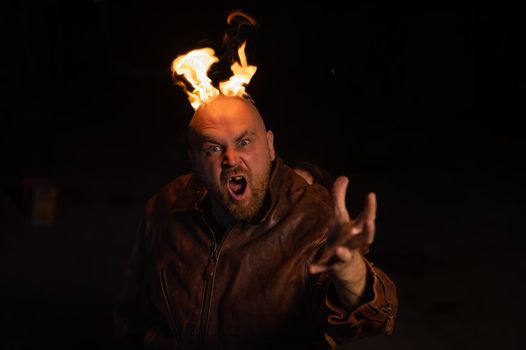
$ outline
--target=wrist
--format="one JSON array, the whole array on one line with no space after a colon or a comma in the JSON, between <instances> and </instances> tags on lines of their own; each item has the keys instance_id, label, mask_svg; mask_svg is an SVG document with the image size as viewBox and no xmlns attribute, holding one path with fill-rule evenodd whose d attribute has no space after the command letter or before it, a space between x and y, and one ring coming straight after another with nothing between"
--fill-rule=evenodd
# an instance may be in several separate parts
<instances>
[{"instance_id":1,"label":"wrist","mask_svg":"<svg viewBox=\"0 0 526 350\"><path fill-rule=\"evenodd\" d=\"M359 281L357 281L350 284L346 283L339 283L335 284L335 287L338 298L343 305L349 310L354 308L361 303L364 293L365 295L366 279L366 275Z\"/></svg>"},{"instance_id":2,"label":"wrist","mask_svg":"<svg viewBox=\"0 0 526 350\"><path fill-rule=\"evenodd\" d=\"M345 306L347 310L353 309L361 303L366 290L367 280L367 269L365 265L362 260L363 268L361 273L356 273L351 275L352 278L338 279L337 277L334 281L334 285L339 301Z\"/></svg>"}]
</instances>

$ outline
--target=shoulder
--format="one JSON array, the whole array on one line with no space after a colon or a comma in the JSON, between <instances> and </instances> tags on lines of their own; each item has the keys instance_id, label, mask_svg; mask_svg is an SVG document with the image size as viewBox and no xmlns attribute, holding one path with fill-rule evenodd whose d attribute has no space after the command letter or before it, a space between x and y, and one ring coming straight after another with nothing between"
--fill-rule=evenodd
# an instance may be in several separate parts
<instances>
[{"instance_id":1,"label":"shoulder","mask_svg":"<svg viewBox=\"0 0 526 350\"><path fill-rule=\"evenodd\" d=\"M148 199L146 203L146 215L150 216L154 213L164 212L169 210L174 204L177 200L183 196L187 189L190 183L192 178L192 174L186 174L176 178L171 181L159 191Z\"/></svg>"},{"instance_id":2,"label":"shoulder","mask_svg":"<svg viewBox=\"0 0 526 350\"><path fill-rule=\"evenodd\" d=\"M306 251L310 252L321 244L326 240L328 232L334 221L334 211L332 205L332 199L326 188L317 184L310 185L299 175L292 169L288 167L284 167L282 181L280 188L279 195L274 207L273 216L271 222L280 223L279 227L286 227L286 236L296 241L295 246L302 246L309 247Z\"/></svg>"},{"instance_id":3,"label":"shoulder","mask_svg":"<svg viewBox=\"0 0 526 350\"><path fill-rule=\"evenodd\" d=\"M299 175L290 167L286 166L284 170L285 174L285 182L288 182L287 187L290 187L291 191L301 194L301 199L306 201L310 201L318 204L324 206L329 206L330 208L332 202L330 194L327 189L327 188L317 183L309 184L305 181L303 177Z\"/></svg>"},{"instance_id":4,"label":"shoulder","mask_svg":"<svg viewBox=\"0 0 526 350\"><path fill-rule=\"evenodd\" d=\"M304 211L307 215L311 214L320 217L330 217L332 213L332 199L327 189L319 184L309 184L291 168L286 165L283 170L283 188L293 207L300 210Z\"/></svg>"}]
</instances>

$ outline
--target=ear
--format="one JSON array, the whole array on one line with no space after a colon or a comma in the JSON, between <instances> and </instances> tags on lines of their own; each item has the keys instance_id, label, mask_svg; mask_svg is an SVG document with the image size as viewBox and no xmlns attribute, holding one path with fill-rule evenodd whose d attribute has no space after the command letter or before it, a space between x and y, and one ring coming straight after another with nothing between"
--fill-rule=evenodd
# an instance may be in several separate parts
<instances>
[{"instance_id":1,"label":"ear","mask_svg":"<svg viewBox=\"0 0 526 350\"><path fill-rule=\"evenodd\" d=\"M268 147L272 162L273 161L275 160L275 156L274 143L273 145L274 138L273 133L270 129L269 131L267 131L266 135Z\"/></svg>"}]
</instances>

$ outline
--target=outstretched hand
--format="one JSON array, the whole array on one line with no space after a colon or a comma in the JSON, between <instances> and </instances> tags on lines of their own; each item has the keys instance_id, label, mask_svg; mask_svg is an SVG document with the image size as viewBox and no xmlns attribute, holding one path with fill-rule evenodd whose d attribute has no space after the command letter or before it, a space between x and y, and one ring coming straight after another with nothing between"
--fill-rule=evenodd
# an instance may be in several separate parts
<instances>
[{"instance_id":1,"label":"outstretched hand","mask_svg":"<svg viewBox=\"0 0 526 350\"><path fill-rule=\"evenodd\" d=\"M321 255L317 261L309 266L309 272L315 275L326 271L333 281L340 300L346 307L351 308L358 304L365 290L366 282L366 267L363 257L367 252L374 239L377 203L375 193L367 194L364 210L354 219L350 217L345 202L346 192L349 181L347 177L342 176L337 178L333 185L332 192L336 223L329 234L327 242Z\"/></svg>"}]
</instances>

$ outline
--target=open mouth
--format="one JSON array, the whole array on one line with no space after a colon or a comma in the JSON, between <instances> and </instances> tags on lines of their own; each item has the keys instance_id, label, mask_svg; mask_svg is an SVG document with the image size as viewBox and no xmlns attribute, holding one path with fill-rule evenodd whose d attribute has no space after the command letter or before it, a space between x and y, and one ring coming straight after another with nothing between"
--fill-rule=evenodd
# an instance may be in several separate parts
<instances>
[{"instance_id":1,"label":"open mouth","mask_svg":"<svg viewBox=\"0 0 526 350\"><path fill-rule=\"evenodd\" d=\"M234 176L229 178L227 183L228 185L228 190L230 194L234 199L239 200L243 199L246 191L247 186L247 182L244 176Z\"/></svg>"}]
</instances>

